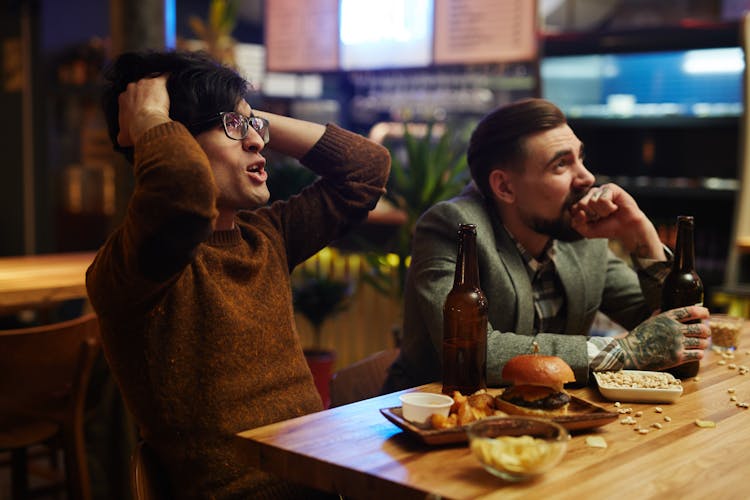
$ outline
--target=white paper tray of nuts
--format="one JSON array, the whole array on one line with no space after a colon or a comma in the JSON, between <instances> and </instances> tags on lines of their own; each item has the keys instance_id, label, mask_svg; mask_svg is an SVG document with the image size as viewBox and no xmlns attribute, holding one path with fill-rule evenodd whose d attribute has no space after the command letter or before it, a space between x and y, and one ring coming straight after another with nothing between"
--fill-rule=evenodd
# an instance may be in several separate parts
<instances>
[{"instance_id":1,"label":"white paper tray of nuts","mask_svg":"<svg viewBox=\"0 0 750 500\"><path fill-rule=\"evenodd\" d=\"M629 370L596 372L594 376L597 382L601 395L605 398L612 401L654 403L674 403L682 394L683 390L680 380L665 372Z\"/></svg>"}]
</instances>

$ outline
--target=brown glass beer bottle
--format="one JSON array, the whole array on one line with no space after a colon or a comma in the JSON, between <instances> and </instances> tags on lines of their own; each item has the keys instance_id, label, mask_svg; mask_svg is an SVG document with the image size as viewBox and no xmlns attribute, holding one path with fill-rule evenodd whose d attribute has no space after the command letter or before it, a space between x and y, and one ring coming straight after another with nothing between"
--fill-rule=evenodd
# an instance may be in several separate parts
<instances>
[{"instance_id":1,"label":"brown glass beer bottle","mask_svg":"<svg viewBox=\"0 0 750 500\"><path fill-rule=\"evenodd\" d=\"M694 220L692 216L678 216L677 223L677 235L673 266L663 282L661 307L662 311L692 305L703 305L704 289L702 282L695 269L694 236ZM697 376L701 362L696 360L685 363L666 370L678 378L687 378ZM694 320L689 323L696 323L701 320Z\"/></svg>"},{"instance_id":2,"label":"brown glass beer bottle","mask_svg":"<svg viewBox=\"0 0 750 500\"><path fill-rule=\"evenodd\" d=\"M476 245L476 226L472 224L460 224L458 232L458 251L453 288L446 297L443 310L444 319L443 342L443 379L442 392L450 396L456 390L467 396L486 387L486 359L488 308L486 297L480 287Z\"/></svg>"}]
</instances>

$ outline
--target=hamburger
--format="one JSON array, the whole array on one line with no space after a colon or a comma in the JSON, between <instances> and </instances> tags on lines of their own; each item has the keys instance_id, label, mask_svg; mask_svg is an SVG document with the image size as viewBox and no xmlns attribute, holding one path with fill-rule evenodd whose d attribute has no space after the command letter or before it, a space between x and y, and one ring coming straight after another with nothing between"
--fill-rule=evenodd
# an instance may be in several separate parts
<instances>
[{"instance_id":1,"label":"hamburger","mask_svg":"<svg viewBox=\"0 0 750 500\"><path fill-rule=\"evenodd\" d=\"M563 389L564 384L575 381L574 373L568 364L559 357L536 354L514 356L503 368L502 377L512 384L497 398L496 405L499 409L510 414L543 417L555 417L567 414L568 407L571 399L569 394Z\"/></svg>"}]
</instances>

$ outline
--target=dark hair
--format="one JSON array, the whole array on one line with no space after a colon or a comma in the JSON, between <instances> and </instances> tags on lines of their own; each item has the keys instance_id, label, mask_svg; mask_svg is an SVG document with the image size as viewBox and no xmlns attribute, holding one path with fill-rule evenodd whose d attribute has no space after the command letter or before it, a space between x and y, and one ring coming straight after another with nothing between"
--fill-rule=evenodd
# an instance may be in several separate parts
<instances>
[{"instance_id":1,"label":"dark hair","mask_svg":"<svg viewBox=\"0 0 750 500\"><path fill-rule=\"evenodd\" d=\"M558 127L566 123L566 118L560 109L551 102L536 98L522 100L496 109L483 118L472 133L467 153L467 159L473 180L487 200L493 199L489 183L489 176L492 171L499 168L520 168L524 152L524 139L534 133Z\"/></svg>"},{"instance_id":2,"label":"dark hair","mask_svg":"<svg viewBox=\"0 0 750 500\"><path fill-rule=\"evenodd\" d=\"M170 118L183 124L195 135L214 126L215 122L205 121L220 112L234 110L240 100L244 98L248 89L248 82L233 69L222 65L204 52L180 52L176 51L162 52L145 51L139 52L122 53L105 71L104 76L108 83L103 92L103 108L108 125L109 135L115 150L122 152L129 161L133 162L133 147L120 147L117 142L117 135L119 131L118 116L119 111L118 97L130 83L146 77L168 74L167 89L170 100Z\"/></svg>"}]
</instances>

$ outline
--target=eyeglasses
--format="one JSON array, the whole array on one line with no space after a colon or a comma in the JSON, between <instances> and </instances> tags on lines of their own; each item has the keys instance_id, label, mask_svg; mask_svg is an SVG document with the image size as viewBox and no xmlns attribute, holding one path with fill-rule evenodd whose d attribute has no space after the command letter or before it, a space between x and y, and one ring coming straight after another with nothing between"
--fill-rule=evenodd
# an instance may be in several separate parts
<instances>
[{"instance_id":1,"label":"eyeglasses","mask_svg":"<svg viewBox=\"0 0 750 500\"><path fill-rule=\"evenodd\" d=\"M264 145L269 143L270 137L270 126L269 121L263 118L251 115L247 117L237 112L221 112L216 116L201 123L204 123L216 120L221 120L225 133L230 139L237 140L244 140L248 135L251 128L262 138Z\"/></svg>"}]
</instances>

